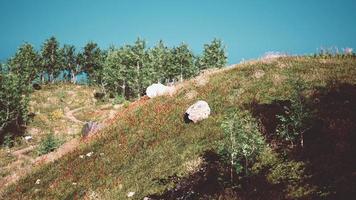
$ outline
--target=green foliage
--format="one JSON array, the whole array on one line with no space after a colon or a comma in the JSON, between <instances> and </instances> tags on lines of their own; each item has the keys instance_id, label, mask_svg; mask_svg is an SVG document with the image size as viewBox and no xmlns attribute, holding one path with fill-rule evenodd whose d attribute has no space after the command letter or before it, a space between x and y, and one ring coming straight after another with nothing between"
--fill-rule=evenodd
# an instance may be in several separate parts
<instances>
[{"instance_id":1,"label":"green foliage","mask_svg":"<svg viewBox=\"0 0 356 200\"><path fill-rule=\"evenodd\" d=\"M9 60L8 65L10 69L10 72L18 75L21 77L21 81L24 81L25 84L29 84L35 79L38 74L40 65L40 57L31 44L25 43L19 48L14 57L13 57Z\"/></svg>"},{"instance_id":2,"label":"green foliage","mask_svg":"<svg viewBox=\"0 0 356 200\"><path fill-rule=\"evenodd\" d=\"M56 38L52 36L44 42L44 43L41 50L41 54L42 70L43 70L42 74L43 78L47 72L49 77L49 82L54 82L54 80L59 74L61 70L61 62L62 60L59 47L59 43Z\"/></svg>"},{"instance_id":3,"label":"green foliage","mask_svg":"<svg viewBox=\"0 0 356 200\"><path fill-rule=\"evenodd\" d=\"M111 93L117 94L123 96L124 98L126 94L125 92L127 84L127 69L128 69L124 62L124 58L126 51L124 48L116 49L113 47L109 49L107 56L104 62L102 74L103 76L103 82L105 89Z\"/></svg>"},{"instance_id":4,"label":"green foliage","mask_svg":"<svg viewBox=\"0 0 356 200\"><path fill-rule=\"evenodd\" d=\"M225 66L227 62L227 57L225 52L225 48L222 43L221 40L215 39L209 44L205 44L203 54L199 61L201 61L199 63L200 69L215 68L220 68L225 67Z\"/></svg>"},{"instance_id":5,"label":"green foliage","mask_svg":"<svg viewBox=\"0 0 356 200\"><path fill-rule=\"evenodd\" d=\"M172 65L176 67L174 75L175 77L179 77L180 80L183 81L183 79L187 79L197 75L198 71L198 69L194 63L194 56L192 52L189 48L188 45L183 43L177 47L173 48L172 53L172 58L173 60Z\"/></svg>"},{"instance_id":6,"label":"green foliage","mask_svg":"<svg viewBox=\"0 0 356 200\"><path fill-rule=\"evenodd\" d=\"M159 82L163 83L172 80L168 80L173 78L172 65L172 53L170 49L166 46L162 40L160 40L153 48L149 50L149 58L151 67L153 70L152 76L153 78L153 82Z\"/></svg>"},{"instance_id":7,"label":"green foliage","mask_svg":"<svg viewBox=\"0 0 356 200\"><path fill-rule=\"evenodd\" d=\"M113 104L123 104L121 103L125 102L125 98L121 95L116 95L114 99Z\"/></svg>"},{"instance_id":8,"label":"green foliage","mask_svg":"<svg viewBox=\"0 0 356 200\"><path fill-rule=\"evenodd\" d=\"M248 112L237 110L235 110L227 115L221 126L224 131L225 137L224 143L222 145L223 151L227 152L230 156L230 161L231 165L240 169L239 163L237 162L244 160L245 164L244 165L246 175L248 172L248 163L254 161L257 155L258 156L265 146L264 138L262 136L259 130L258 125L252 117Z\"/></svg>"},{"instance_id":9,"label":"green foliage","mask_svg":"<svg viewBox=\"0 0 356 200\"><path fill-rule=\"evenodd\" d=\"M56 138L52 132L50 132L47 136L42 139L37 150L38 154L41 155L46 154L53 151L59 147L63 142L60 139Z\"/></svg>"},{"instance_id":10,"label":"green foliage","mask_svg":"<svg viewBox=\"0 0 356 200\"><path fill-rule=\"evenodd\" d=\"M78 56L78 63L81 67L84 72L86 72L89 78L90 83L102 84L101 83L102 71L102 67L104 56L103 52L101 50L96 43L92 42L88 42L81 53Z\"/></svg>"},{"instance_id":11,"label":"green foliage","mask_svg":"<svg viewBox=\"0 0 356 200\"><path fill-rule=\"evenodd\" d=\"M80 71L80 69L78 65L77 64L77 55L75 51L75 47L72 45L64 45L60 50L62 61L61 65L63 66L62 69L66 71L64 79L67 80L71 80L72 84L76 82L75 78L76 76Z\"/></svg>"},{"instance_id":12,"label":"green foliage","mask_svg":"<svg viewBox=\"0 0 356 200\"><path fill-rule=\"evenodd\" d=\"M18 75L11 73L5 73L1 72L0 75L0 130L0 134L4 134L8 129L16 130L22 125L26 123L28 119L28 112L29 92L29 88L22 80Z\"/></svg>"},{"instance_id":13,"label":"green foliage","mask_svg":"<svg viewBox=\"0 0 356 200\"><path fill-rule=\"evenodd\" d=\"M309 129L308 123L309 125L310 123L309 121L311 117L311 114L308 108L304 105L305 103L302 97L302 92L306 89L306 84L302 81L300 79L296 79L292 78L288 82L292 87L292 94L290 98L291 105L290 108L285 107L285 115L277 115L277 117L280 121L280 123L277 127L276 131L277 135L294 145L296 141L300 141L303 147L303 135L305 131Z\"/></svg>"},{"instance_id":14,"label":"green foliage","mask_svg":"<svg viewBox=\"0 0 356 200\"><path fill-rule=\"evenodd\" d=\"M13 146L14 144L13 138L11 137L13 137L12 134L8 134L10 133L6 134L5 135L3 141L3 146L9 148Z\"/></svg>"}]
</instances>

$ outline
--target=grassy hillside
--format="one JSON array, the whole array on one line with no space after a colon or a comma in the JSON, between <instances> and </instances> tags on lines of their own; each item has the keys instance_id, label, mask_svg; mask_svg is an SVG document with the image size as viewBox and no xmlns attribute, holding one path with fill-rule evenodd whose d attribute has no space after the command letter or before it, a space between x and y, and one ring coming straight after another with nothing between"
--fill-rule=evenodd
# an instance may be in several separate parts
<instances>
[{"instance_id":1,"label":"grassy hillside","mask_svg":"<svg viewBox=\"0 0 356 200\"><path fill-rule=\"evenodd\" d=\"M356 192L355 156L356 104L356 58L329 58L323 59L307 57L295 57L261 62L254 62L238 65L232 69L224 70L189 81L172 97L161 97L148 100L144 98L134 103L118 114L112 125L104 130L96 137L88 141L84 141L77 150L52 163L40 167L17 183L8 187L2 199L127 199L128 192L136 192L131 199L141 199L150 195L157 199L273 199L347 199ZM219 143L223 138L221 124L229 110L236 108L247 111L260 122L261 133L266 139L266 149L256 161L250 164L251 175L237 174L233 185L229 182L226 174L229 167L218 152ZM311 128L305 133L304 146L291 147L276 136L274 132L278 123L276 116L289 100L296 86L290 80L300 78L305 86L303 93L305 105L312 110ZM183 115L186 109L197 100L206 100L209 104L213 113L208 119L196 124L184 124Z\"/></svg>"},{"instance_id":2,"label":"grassy hillside","mask_svg":"<svg viewBox=\"0 0 356 200\"><path fill-rule=\"evenodd\" d=\"M40 156L38 150L42 140L47 137L48 133L53 133L55 137L62 143L81 136L81 130L84 122L92 120L95 121L101 121L105 118L108 118L114 110L112 104L108 102L97 101L93 96L94 91L98 89L92 86L65 84L57 84L53 85L44 85L41 90L37 90L32 93L30 98L29 109L33 115L24 132L24 136L30 136L33 138L28 142L22 137L18 137L11 148L0 148L0 189L5 184L15 179L26 172L30 171L32 167L38 160ZM69 115L70 112L78 121L71 119ZM79 115L84 117L76 116Z\"/></svg>"}]
</instances>

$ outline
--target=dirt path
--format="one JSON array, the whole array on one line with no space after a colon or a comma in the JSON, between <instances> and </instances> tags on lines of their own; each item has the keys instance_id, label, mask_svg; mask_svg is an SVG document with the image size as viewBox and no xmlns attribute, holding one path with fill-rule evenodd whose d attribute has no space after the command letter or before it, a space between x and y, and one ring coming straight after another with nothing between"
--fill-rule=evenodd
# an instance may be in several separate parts
<instances>
[{"instance_id":1,"label":"dirt path","mask_svg":"<svg viewBox=\"0 0 356 200\"><path fill-rule=\"evenodd\" d=\"M25 154L35 149L38 145L32 145L23 149L20 149L10 153L18 159L6 167L13 170L11 174L5 177L0 179L0 194L5 187L15 182L28 173L36 166L52 162L58 159L64 155L73 151L81 144L83 138L75 138L66 142L61 146L53 152L34 158L33 158ZM84 124L85 122L78 119L73 114L87 107L81 107L65 112L64 114L66 118L73 122L77 124ZM107 126L115 121L114 119L123 111L117 111L114 113L110 113L107 119L102 122L103 127ZM86 139L85 140L90 139L91 135ZM104 104L101 109L105 108ZM27 162L28 164L22 165Z\"/></svg>"},{"instance_id":2,"label":"dirt path","mask_svg":"<svg viewBox=\"0 0 356 200\"><path fill-rule=\"evenodd\" d=\"M65 143L55 151L35 158L25 154L29 152L34 150L38 145L32 145L28 147L11 152L11 155L15 156L17 160L6 167L7 169L11 169L11 173L7 176L0 179L0 194L1 192L1 188L4 188L10 184L16 181L24 175L31 171L34 166L51 162L63 156L63 155L72 151L78 146L80 142L80 138L75 138ZM77 124L83 124L86 122L77 119L73 114L85 108L86 107L81 107L69 111L64 114L66 118L73 122Z\"/></svg>"},{"instance_id":3,"label":"dirt path","mask_svg":"<svg viewBox=\"0 0 356 200\"><path fill-rule=\"evenodd\" d=\"M69 120L75 123L83 124L86 123L82 121L77 119L73 114L85 108L86 107L80 107L69 111L64 114Z\"/></svg>"}]
</instances>

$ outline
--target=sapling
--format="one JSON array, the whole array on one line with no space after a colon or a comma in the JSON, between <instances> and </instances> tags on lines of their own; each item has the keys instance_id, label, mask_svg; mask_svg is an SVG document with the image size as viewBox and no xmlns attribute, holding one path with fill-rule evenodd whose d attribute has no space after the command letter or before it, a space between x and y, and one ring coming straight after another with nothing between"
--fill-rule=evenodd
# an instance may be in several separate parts
<instances>
[{"instance_id":1,"label":"sapling","mask_svg":"<svg viewBox=\"0 0 356 200\"><path fill-rule=\"evenodd\" d=\"M231 170L230 174L231 182L233 179L233 167L235 170L239 170L239 161L244 160L245 175L248 175L248 168L249 162L252 162L265 146L264 140L259 130L258 125L249 113L244 111L235 110L235 111L229 113L223 122L222 126L225 136L225 141L223 145L224 151L228 153L230 158Z\"/></svg>"}]
</instances>

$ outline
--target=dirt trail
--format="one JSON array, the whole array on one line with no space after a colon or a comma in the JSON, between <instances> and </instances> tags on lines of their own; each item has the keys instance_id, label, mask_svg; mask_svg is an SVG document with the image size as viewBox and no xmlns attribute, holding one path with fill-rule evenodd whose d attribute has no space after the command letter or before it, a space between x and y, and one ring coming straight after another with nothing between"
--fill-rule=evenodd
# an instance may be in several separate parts
<instances>
[{"instance_id":1,"label":"dirt trail","mask_svg":"<svg viewBox=\"0 0 356 200\"><path fill-rule=\"evenodd\" d=\"M77 119L73 114L76 112L77 112L85 108L86 107L80 107L69 111L64 114L68 119L75 123L83 124L86 123L82 121Z\"/></svg>"},{"instance_id":2,"label":"dirt trail","mask_svg":"<svg viewBox=\"0 0 356 200\"><path fill-rule=\"evenodd\" d=\"M17 160L6 167L6 168L11 170L11 174L1 179L0 180L0 194L1 192L1 188L4 188L10 184L16 181L24 175L31 171L34 166L51 162L63 156L63 155L72 151L78 146L80 142L80 138L74 138L64 144L55 151L35 158L25 154L36 149L37 145L32 145L28 147L11 152L10 152ZM81 107L69 111L64 114L66 118L73 122L77 124L83 124L86 122L77 119L73 114L85 108L86 107Z\"/></svg>"},{"instance_id":3,"label":"dirt trail","mask_svg":"<svg viewBox=\"0 0 356 200\"><path fill-rule=\"evenodd\" d=\"M36 158L33 158L25 154L35 149L38 145L32 145L23 149L18 150L10 153L18 159L6 167L13 170L11 174L1 179L0 180L0 194L5 187L15 182L28 173L33 169L33 167L52 162L58 159L64 155L73 151L84 141L90 140L91 136L90 134L86 139L79 138L75 138L68 141L62 145L57 149L53 152L40 156ZM66 118L73 122L77 124L83 124L86 123L76 118L73 113L75 113L85 108L86 107L81 107L69 111L64 114ZM110 114L108 118L102 123L103 127L107 126L115 121L114 119L123 111L119 111L114 114ZM26 162L30 163L22 166L22 164Z\"/></svg>"}]
</instances>

